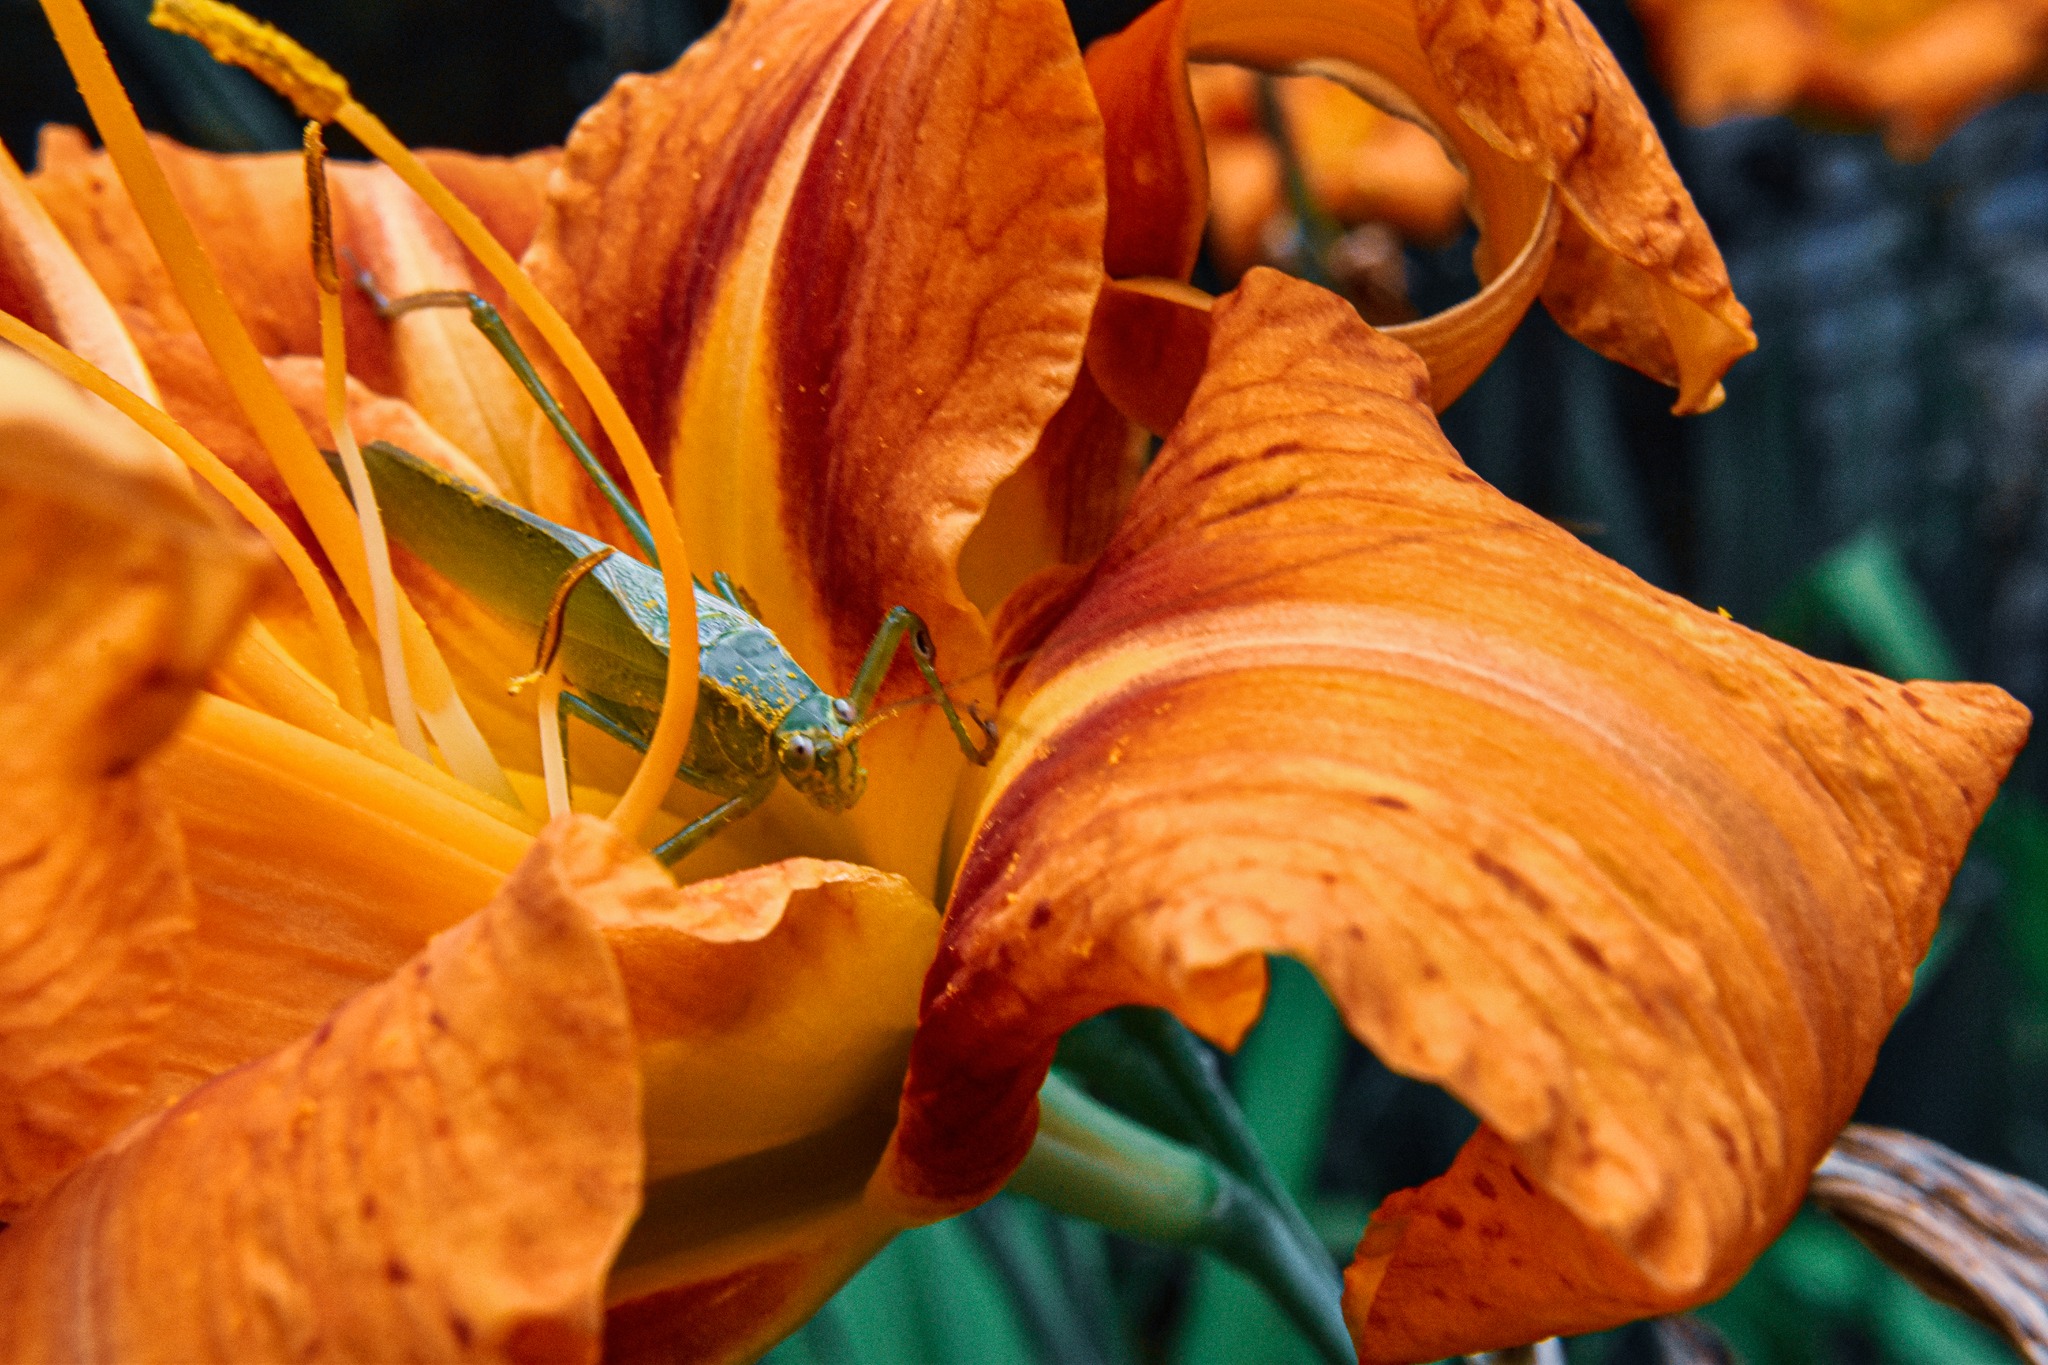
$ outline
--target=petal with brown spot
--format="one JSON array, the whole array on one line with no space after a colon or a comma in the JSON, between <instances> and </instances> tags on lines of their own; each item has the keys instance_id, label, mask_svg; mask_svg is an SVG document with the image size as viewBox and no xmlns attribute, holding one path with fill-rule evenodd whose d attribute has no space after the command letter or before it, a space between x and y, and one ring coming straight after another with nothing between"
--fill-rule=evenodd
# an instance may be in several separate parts
<instances>
[{"instance_id":1,"label":"petal with brown spot","mask_svg":"<svg viewBox=\"0 0 2048 1365\"><path fill-rule=\"evenodd\" d=\"M226 1075L135 1130L0 1237L0 1353L13 1360L430 1359L495 1361L594 1360L598 1353L604 1273L638 1203L641 1154L632 1034L618 971L587 906L607 894L560 855L579 831L554 826L486 909L441 936L388 980L358 995L311 1035L256 1065Z\"/></svg>"},{"instance_id":2,"label":"petal with brown spot","mask_svg":"<svg viewBox=\"0 0 2048 1365\"><path fill-rule=\"evenodd\" d=\"M239 628L258 579L258 554L208 517L166 452L30 359L0 350L0 711L10 740L0 748L0 1215L39 1193L138 1113L156 1069L159 1030L180 996L192 946L193 907L180 838L145 759L180 721L213 661Z\"/></svg>"},{"instance_id":3,"label":"petal with brown spot","mask_svg":"<svg viewBox=\"0 0 2048 1365\"><path fill-rule=\"evenodd\" d=\"M999 752L957 878L886 1175L898 1195L927 1212L957 1207L995 1189L1031 1143L1036 1091L1064 1028L1127 1001L1168 1006L1205 1036L1232 1045L1260 1010L1266 952L1296 955L1316 970L1355 1033L1396 1071L1443 1085L1485 1124L1448 1176L1389 1201L1354 1270L1350 1310L1366 1361L1431 1359L1679 1309L1716 1295L1766 1246L1799 1203L1814 1162L1849 1115L1932 931L1950 877L2029 725L2025 709L1985 685L1892 682L1815 660L1655 590L1482 483L1444 442L1425 403L1422 365L1329 294L1265 270L1216 305L1208 371L1086 590L1005 701Z\"/></svg>"}]
</instances>

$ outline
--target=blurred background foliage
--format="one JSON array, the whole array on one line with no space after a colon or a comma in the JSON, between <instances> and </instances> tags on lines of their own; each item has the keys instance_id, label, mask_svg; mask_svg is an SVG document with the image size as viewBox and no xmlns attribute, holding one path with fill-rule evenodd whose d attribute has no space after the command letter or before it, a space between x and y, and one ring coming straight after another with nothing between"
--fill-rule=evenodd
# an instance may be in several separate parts
<instances>
[{"instance_id":1,"label":"blurred background foliage","mask_svg":"<svg viewBox=\"0 0 2048 1365\"><path fill-rule=\"evenodd\" d=\"M1701 130L1677 125L1647 70L1641 36L1620 0L1586 6L1649 105L1755 316L1761 347L1729 375L1727 405L1707 418L1673 419L1670 392L1575 345L1537 310L1488 373L1443 418L1452 441L1481 475L1658 584L1829 656L1901 676L1964 676L1998 682L2038 711L2048 694L2048 96L2022 96L1977 117L1922 164L1899 165L1873 139L1758 118ZM1317 1356L1250 1282L1220 1264L1118 1238L1008 1195L962 1218L899 1239L773 1358L777 1365L1310 1362ZM1924 1134L1999 1168L2048 1183L2048 835L2039 762L2026 757L1963 871L1917 992L1882 1055L1858 1118ZM348 74L359 95L411 143L507 153L557 141L619 71L663 66L718 17L719 0L272 0L251 4ZM1448 1096L1391 1074L1346 1035L1308 973L1279 963L1269 1012L1227 1073L1272 1166L1336 1261L1345 1260L1378 1198L1443 1171L1474 1123ZM1750 1365L1986 1364L2012 1358L1987 1330L1918 1294L1820 1213L1805 1212L1732 1294L1702 1313ZM295 123L255 82L146 27L147 0L91 0L114 57L149 125L199 146L240 150L294 147ZM26 165L41 123L85 121L34 0L0 0L0 135ZM1409 298L1425 314L1472 291L1469 237L1404 259ZM1657 1331L1642 1325L1568 1344L1574 1365L1669 1360ZM1128 22L1131 0L1070 0L1083 42ZM1064 1060L1082 1065L1119 1040L1090 1024L1071 1037Z\"/></svg>"}]
</instances>

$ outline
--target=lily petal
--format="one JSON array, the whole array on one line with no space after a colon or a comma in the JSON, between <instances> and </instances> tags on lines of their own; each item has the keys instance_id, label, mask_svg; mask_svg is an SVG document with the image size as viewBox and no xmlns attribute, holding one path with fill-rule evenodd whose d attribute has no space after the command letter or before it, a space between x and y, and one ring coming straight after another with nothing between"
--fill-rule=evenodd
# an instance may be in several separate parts
<instances>
[{"instance_id":1,"label":"lily petal","mask_svg":"<svg viewBox=\"0 0 2048 1365\"><path fill-rule=\"evenodd\" d=\"M623 987L589 908L611 892L562 851L578 831L554 826L484 911L439 937L401 971L353 999L310 1036L258 1064L222 1077L128 1135L0 1236L0 1354L15 1360L369 1359L596 1360L604 1273L638 1203L641 1150L633 1043Z\"/></svg>"},{"instance_id":2,"label":"lily petal","mask_svg":"<svg viewBox=\"0 0 2048 1365\"><path fill-rule=\"evenodd\" d=\"M2031 6L2011 0L1943 0L1933 4L1894 6L1851 3L1810 8L1772 0L1635 0L1633 6L1650 40L1660 73L1687 121L1706 124L1738 114L1769 114L1802 107L1884 129L1888 146L1898 156L1921 158L1974 113L2038 80L2048 53L2048 38Z\"/></svg>"},{"instance_id":3,"label":"lily petal","mask_svg":"<svg viewBox=\"0 0 2048 1365\"><path fill-rule=\"evenodd\" d=\"M179 996L191 948L193 908L180 839L144 759L179 722L211 665L239 627L259 577L257 553L207 516L171 456L30 359L0 350L0 679L8 741L0 755L0 1069L0 1215L47 1188L140 1110L152 1077L157 1033Z\"/></svg>"},{"instance_id":4,"label":"lily petal","mask_svg":"<svg viewBox=\"0 0 2048 1365\"><path fill-rule=\"evenodd\" d=\"M1328 77L1432 130L1467 170L1481 239L1477 263L1482 280L1493 281L1536 235L1551 185L1568 208L1543 298L1560 323L1586 343L1679 389L1678 412L1701 411L1719 402L1718 378L1754 345L1747 312L1735 299L1717 250L1637 99L1605 45L1571 0L1522 0L1503 6L1468 0L1291 0L1278 6L1235 0L1164 0L1121 33L1090 47L1088 65L1106 123L1111 208L1106 262L1112 275L1186 276L1194 261L1207 202L1205 161L1185 70L1187 60L1213 60ZM1487 341L1496 350L1507 334L1497 327ZM1474 358L1460 351L1450 358L1466 369Z\"/></svg>"},{"instance_id":5,"label":"lily petal","mask_svg":"<svg viewBox=\"0 0 2048 1365\"><path fill-rule=\"evenodd\" d=\"M886 610L906 604L926 618L946 670L969 673L986 662L987 628L956 580L960 552L998 484L1022 464L1073 387L1101 269L1100 131L1066 17L1050 0L953 7L915 0L838 0L799 9L743 4L666 74L624 78L572 133L527 267L585 339L665 465L695 564L729 573L758 599L766 621L818 681L843 692ZM939 750L923 784L947 788ZM873 793L850 818L872 821Z\"/></svg>"},{"instance_id":6,"label":"lily petal","mask_svg":"<svg viewBox=\"0 0 2048 1365\"><path fill-rule=\"evenodd\" d=\"M892 1127L924 975L938 936L936 911L902 879L851 865L797 859L679 888L607 825L581 818L553 836L551 857L579 883L608 889L585 899L622 971L642 1078L649 1208L627 1245L606 1292L620 1314L643 1327L683 1314L707 1359L743 1358L801 1321L902 1224L861 1199ZM159 1031L163 1068L154 1098L167 1104L213 1075L303 1034L340 1001L396 969L407 953L490 890L526 843L523 834L382 765L244 708L209 697L166 756L164 778L189 846L199 917L187 996ZM707 1295L726 1309L705 1314Z\"/></svg>"},{"instance_id":7,"label":"lily petal","mask_svg":"<svg viewBox=\"0 0 2048 1365\"><path fill-rule=\"evenodd\" d=\"M462 308L413 312L389 323L396 393L488 469L494 490L521 502L527 498L529 453L542 414ZM481 293L502 306L501 290L480 270L474 270L456 237L397 176L379 165L336 185L355 231L352 246L356 259L389 298L438 289ZM559 461L575 469L566 449L559 450Z\"/></svg>"},{"instance_id":8,"label":"lily petal","mask_svg":"<svg viewBox=\"0 0 2048 1365\"><path fill-rule=\"evenodd\" d=\"M156 401L156 392L134 344L122 327L118 314L38 200L10 154L0 148L0 309L20 318L146 398Z\"/></svg>"},{"instance_id":9,"label":"lily petal","mask_svg":"<svg viewBox=\"0 0 2048 1365\"><path fill-rule=\"evenodd\" d=\"M159 1027L156 1101L167 1104L223 1071L270 1054L313 1028L351 994L384 978L430 939L487 901L530 844L530 836L456 797L338 744L219 698L207 697L162 757L163 796L184 834L198 914L185 996Z\"/></svg>"},{"instance_id":10,"label":"lily petal","mask_svg":"<svg viewBox=\"0 0 2048 1365\"><path fill-rule=\"evenodd\" d=\"M1005 702L1005 735L959 871L885 1182L929 1215L992 1192L1031 1142L1036 1092L1063 1029L1126 1001L1168 1006L1208 1038L1233 1045L1259 1012L1268 951L1296 955L1316 969L1353 1031L1396 1071L1444 1085L1484 1123L1449 1175L1388 1201L1361 1248L1348 1303L1365 1361L1425 1360L1593 1328L1702 1301L1726 1286L1790 1218L1821 1152L1849 1115L1932 931L1951 874L2028 728L2025 709L1986 685L1892 682L1812 659L1655 590L1491 489L1462 465L1433 423L1421 364L1320 289L1257 270L1216 306L1208 372L1083 596Z\"/></svg>"},{"instance_id":11,"label":"lily petal","mask_svg":"<svg viewBox=\"0 0 2048 1365\"><path fill-rule=\"evenodd\" d=\"M644 892L602 920L628 986L644 1075L649 1181L645 1209L612 1272L607 1348L610 1359L750 1360L816 1308L902 1224L863 1196L892 1127L917 1011L919 987L936 945L939 916L902 878L846 864L794 859L679 888L650 867Z\"/></svg>"}]
</instances>

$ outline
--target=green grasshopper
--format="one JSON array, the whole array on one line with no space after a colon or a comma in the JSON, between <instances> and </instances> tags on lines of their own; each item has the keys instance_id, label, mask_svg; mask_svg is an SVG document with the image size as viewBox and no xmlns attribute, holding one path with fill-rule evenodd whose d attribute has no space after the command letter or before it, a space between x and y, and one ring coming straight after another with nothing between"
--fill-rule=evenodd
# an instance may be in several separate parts
<instances>
[{"instance_id":1,"label":"green grasshopper","mask_svg":"<svg viewBox=\"0 0 2048 1365\"><path fill-rule=\"evenodd\" d=\"M600 541L479 490L394 445L371 441L362 452L389 535L495 613L540 629L539 673L559 654L565 683L556 717L565 737L572 716L643 753L651 741L669 662L670 625L663 579L657 569L618 553ZM886 612L845 697L833 697L810 678L757 616L747 594L718 572L711 589L695 584L699 661L698 705L677 779L724 800L653 850L669 866L763 803L783 778L827 812L848 809L860 799L867 779L857 751L857 737L880 719L874 700L904 642L967 758L984 765L994 753L994 727L976 715L986 743L976 743L938 676L929 634L917 614L900 605ZM652 562L657 558L644 522L564 415L490 304L472 294L440 292L387 301L360 271L357 280L387 318L419 307L462 306L513 369Z\"/></svg>"}]
</instances>

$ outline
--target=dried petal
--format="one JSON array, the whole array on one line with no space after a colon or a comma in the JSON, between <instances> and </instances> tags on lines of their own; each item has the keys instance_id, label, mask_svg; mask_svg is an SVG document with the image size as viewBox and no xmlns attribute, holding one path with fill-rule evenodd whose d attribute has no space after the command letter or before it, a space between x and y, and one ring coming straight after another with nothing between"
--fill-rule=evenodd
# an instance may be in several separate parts
<instances>
[{"instance_id":1,"label":"dried petal","mask_svg":"<svg viewBox=\"0 0 2048 1365\"><path fill-rule=\"evenodd\" d=\"M1836 1142L1816 1172L1810 1192L1812 1199L1931 1295L1991 1324L2033 1365L2048 1361L2048 1192L2030 1182L1967 1160L1937 1143L1904 1132L1853 1124Z\"/></svg>"},{"instance_id":2,"label":"dried petal","mask_svg":"<svg viewBox=\"0 0 2048 1365\"><path fill-rule=\"evenodd\" d=\"M384 982L358 995L310 1036L260 1063L224 1076L131 1133L0 1236L0 1354L11 1360L595 1360L604 1273L638 1205L641 1154L634 1052L623 989L591 912L613 892L561 851L589 831L555 825L492 902Z\"/></svg>"},{"instance_id":3,"label":"dried petal","mask_svg":"<svg viewBox=\"0 0 2048 1365\"><path fill-rule=\"evenodd\" d=\"M0 350L0 706L10 738L0 753L0 1215L38 1194L138 1112L155 1069L157 1033L180 992L191 945L193 910L179 834L142 762L181 719L213 661L238 629L259 577L257 553L209 519L167 453L30 359Z\"/></svg>"},{"instance_id":4,"label":"dried petal","mask_svg":"<svg viewBox=\"0 0 2048 1365\"><path fill-rule=\"evenodd\" d=\"M1266 952L1291 953L1315 967L1354 1031L1397 1071L1444 1085L1485 1123L1446 1177L1388 1200L1352 1267L1350 1309L1366 1361L1430 1359L1675 1310L1713 1296L1767 1244L1800 1201L1813 1162L1848 1116L1929 937L1952 870L2028 727L2025 710L1989 686L1894 683L1811 659L1657 591L1485 486L1443 441L1425 404L1421 365L1324 291L1260 270L1217 306L1207 374L1081 598L1006 700L1002 748L973 822L917 1041L886 1183L926 1213L959 1206L996 1188L1031 1141L1036 1090L1063 1029L1125 1001L1169 1006L1206 1037L1234 1044L1260 1009Z\"/></svg>"}]
</instances>

